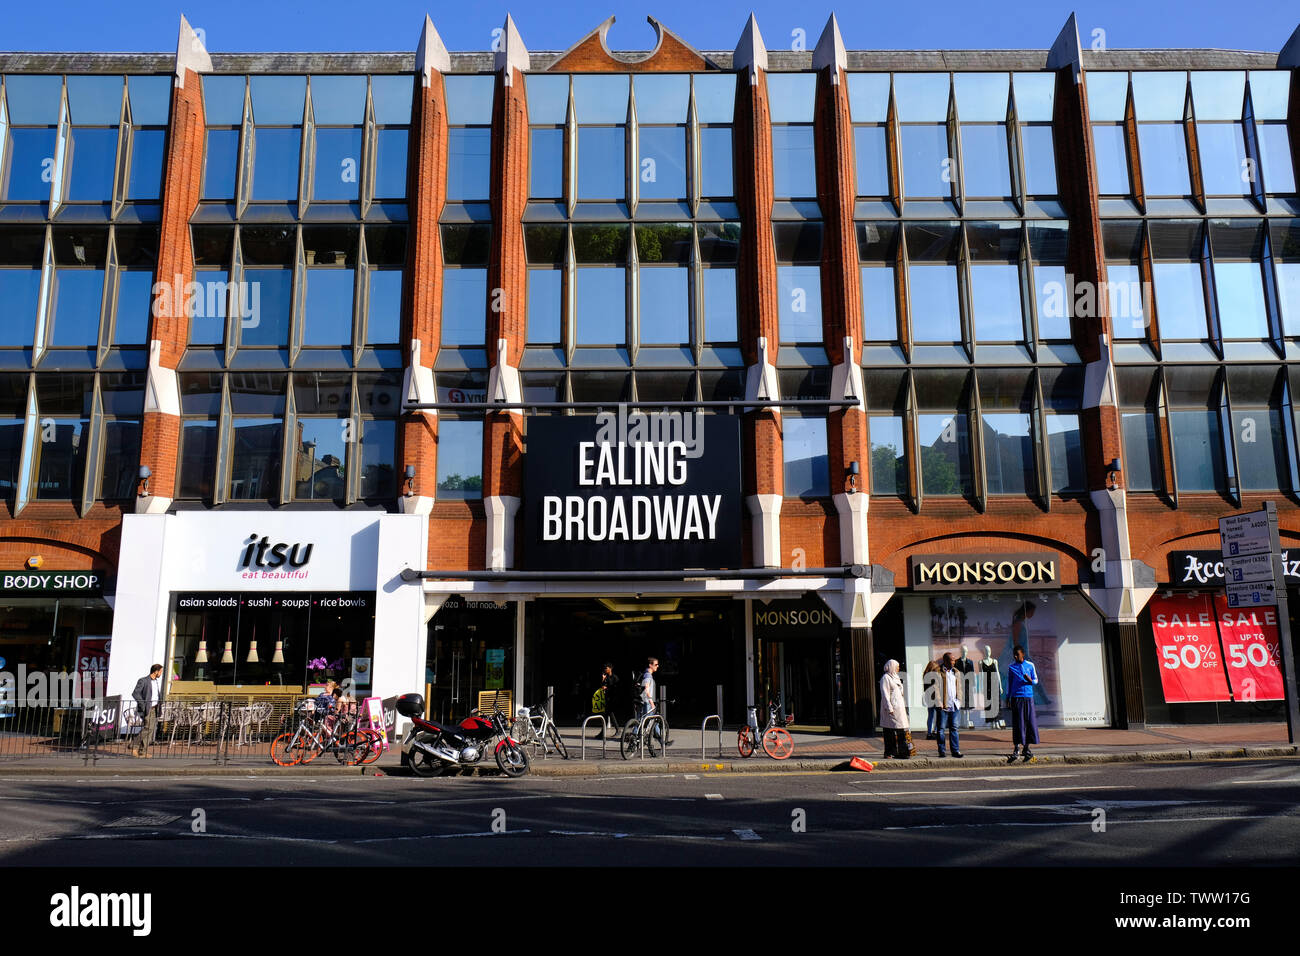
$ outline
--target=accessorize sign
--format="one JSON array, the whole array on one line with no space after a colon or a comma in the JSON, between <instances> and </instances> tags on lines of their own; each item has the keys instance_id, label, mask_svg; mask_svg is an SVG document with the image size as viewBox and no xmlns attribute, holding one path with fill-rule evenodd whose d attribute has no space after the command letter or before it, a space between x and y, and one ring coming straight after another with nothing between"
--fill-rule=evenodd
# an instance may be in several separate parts
<instances>
[{"instance_id":1,"label":"accessorize sign","mask_svg":"<svg viewBox=\"0 0 1300 956\"><path fill-rule=\"evenodd\" d=\"M1154 595L1149 604L1163 691L1167 703L1183 703L1231 700L1231 695L1225 675L1213 600L1209 594L1188 595L1176 594L1169 597Z\"/></svg>"},{"instance_id":2,"label":"accessorize sign","mask_svg":"<svg viewBox=\"0 0 1300 956\"><path fill-rule=\"evenodd\" d=\"M529 420L525 464L525 561L529 568L553 570L703 569L741 566L741 504L739 420L736 416L695 413L641 413L620 408L618 413L576 417L534 417Z\"/></svg>"},{"instance_id":3,"label":"accessorize sign","mask_svg":"<svg viewBox=\"0 0 1300 956\"><path fill-rule=\"evenodd\" d=\"M1215 550L1195 550L1191 551L1171 551L1168 557L1171 584L1191 586L1220 585L1225 584L1225 576L1222 552ZM1300 584L1300 552L1293 558L1289 550L1283 550L1281 554L1284 572L1288 584Z\"/></svg>"},{"instance_id":4,"label":"accessorize sign","mask_svg":"<svg viewBox=\"0 0 1300 956\"><path fill-rule=\"evenodd\" d=\"M1060 563L1058 554L1050 552L978 554L935 554L913 555L909 560L912 587L917 590L950 590L955 587L967 590L1007 589L1021 587L1047 589L1060 588Z\"/></svg>"}]
</instances>

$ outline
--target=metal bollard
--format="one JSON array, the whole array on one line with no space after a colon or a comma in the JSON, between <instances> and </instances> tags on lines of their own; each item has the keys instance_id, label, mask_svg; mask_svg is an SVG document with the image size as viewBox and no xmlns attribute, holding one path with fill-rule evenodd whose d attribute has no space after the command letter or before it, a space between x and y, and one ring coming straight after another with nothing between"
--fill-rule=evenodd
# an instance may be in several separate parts
<instances>
[{"instance_id":1,"label":"metal bollard","mask_svg":"<svg viewBox=\"0 0 1300 956\"><path fill-rule=\"evenodd\" d=\"M722 753L722 736L723 732L722 719L719 713L706 717L702 723L701 730L701 760L705 760L705 734L710 721L717 721L718 731L718 758L721 759Z\"/></svg>"},{"instance_id":2,"label":"metal bollard","mask_svg":"<svg viewBox=\"0 0 1300 956\"><path fill-rule=\"evenodd\" d=\"M594 714L587 717L584 721L580 730L581 739L580 750L580 759L585 760L586 728L587 724L594 720L599 720L601 723L601 755L604 759L606 755L606 740L608 728L608 723L602 714Z\"/></svg>"}]
</instances>

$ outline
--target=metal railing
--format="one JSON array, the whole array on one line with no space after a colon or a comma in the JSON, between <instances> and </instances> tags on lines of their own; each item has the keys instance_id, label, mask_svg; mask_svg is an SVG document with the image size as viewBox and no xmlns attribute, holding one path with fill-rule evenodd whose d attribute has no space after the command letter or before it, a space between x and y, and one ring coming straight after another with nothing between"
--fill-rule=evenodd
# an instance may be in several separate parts
<instances>
[{"instance_id":1,"label":"metal railing","mask_svg":"<svg viewBox=\"0 0 1300 956\"><path fill-rule=\"evenodd\" d=\"M718 747L718 757L720 760L722 756L723 740L723 727L721 715L715 714L706 717L703 721L701 727L701 760L705 760L705 735L710 721L717 721Z\"/></svg>"}]
</instances>

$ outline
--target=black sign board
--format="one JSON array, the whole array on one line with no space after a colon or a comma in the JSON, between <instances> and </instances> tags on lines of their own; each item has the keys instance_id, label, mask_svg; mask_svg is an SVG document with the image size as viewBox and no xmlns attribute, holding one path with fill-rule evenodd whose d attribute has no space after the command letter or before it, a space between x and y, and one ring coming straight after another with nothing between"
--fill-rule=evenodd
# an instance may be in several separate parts
<instances>
[{"instance_id":1,"label":"black sign board","mask_svg":"<svg viewBox=\"0 0 1300 956\"><path fill-rule=\"evenodd\" d=\"M1060 587L1059 556L1052 552L1029 553L963 554L934 554L914 555L909 559L912 587L917 590L987 590L1024 588L1047 589Z\"/></svg>"},{"instance_id":2,"label":"black sign board","mask_svg":"<svg viewBox=\"0 0 1300 956\"><path fill-rule=\"evenodd\" d=\"M1171 584L1193 587L1225 585L1222 551L1213 549L1208 550L1171 551L1168 557ZM1281 557L1287 583L1291 585L1300 585L1300 550L1293 555L1287 550L1281 550Z\"/></svg>"},{"instance_id":3,"label":"black sign board","mask_svg":"<svg viewBox=\"0 0 1300 956\"><path fill-rule=\"evenodd\" d=\"M752 602L754 636L772 640L779 640L804 637L836 637L841 628L838 620L826 604L816 597L808 597L797 600L775 600L767 603L757 600Z\"/></svg>"},{"instance_id":4,"label":"black sign board","mask_svg":"<svg viewBox=\"0 0 1300 956\"><path fill-rule=\"evenodd\" d=\"M622 408L616 413L577 417L532 417L528 426L524 495L525 562L528 568L551 570L659 570L737 568L741 559L740 432L737 416L691 413L640 413Z\"/></svg>"},{"instance_id":5,"label":"black sign board","mask_svg":"<svg viewBox=\"0 0 1300 956\"><path fill-rule=\"evenodd\" d=\"M302 593L277 594L268 592L187 592L176 594L176 607L178 612L187 612L246 609L267 609L306 614L310 609L335 610L349 608L373 608L373 594L366 592Z\"/></svg>"},{"instance_id":6,"label":"black sign board","mask_svg":"<svg viewBox=\"0 0 1300 956\"><path fill-rule=\"evenodd\" d=\"M0 592L10 596L20 596L24 594L82 596L101 596L104 588L104 573L100 571L36 570L6 571L0 572Z\"/></svg>"}]
</instances>

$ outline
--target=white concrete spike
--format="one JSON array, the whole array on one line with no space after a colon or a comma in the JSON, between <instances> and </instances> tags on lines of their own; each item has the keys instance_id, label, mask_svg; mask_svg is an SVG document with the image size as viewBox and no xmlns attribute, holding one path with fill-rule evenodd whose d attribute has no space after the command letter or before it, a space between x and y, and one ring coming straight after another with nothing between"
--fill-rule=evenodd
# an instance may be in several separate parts
<instances>
[{"instance_id":1,"label":"white concrete spike","mask_svg":"<svg viewBox=\"0 0 1300 956\"><path fill-rule=\"evenodd\" d=\"M423 87L430 87L432 72L447 73L451 70L450 56L446 47L428 15L426 14L416 53L416 68L420 73Z\"/></svg>"}]
</instances>

